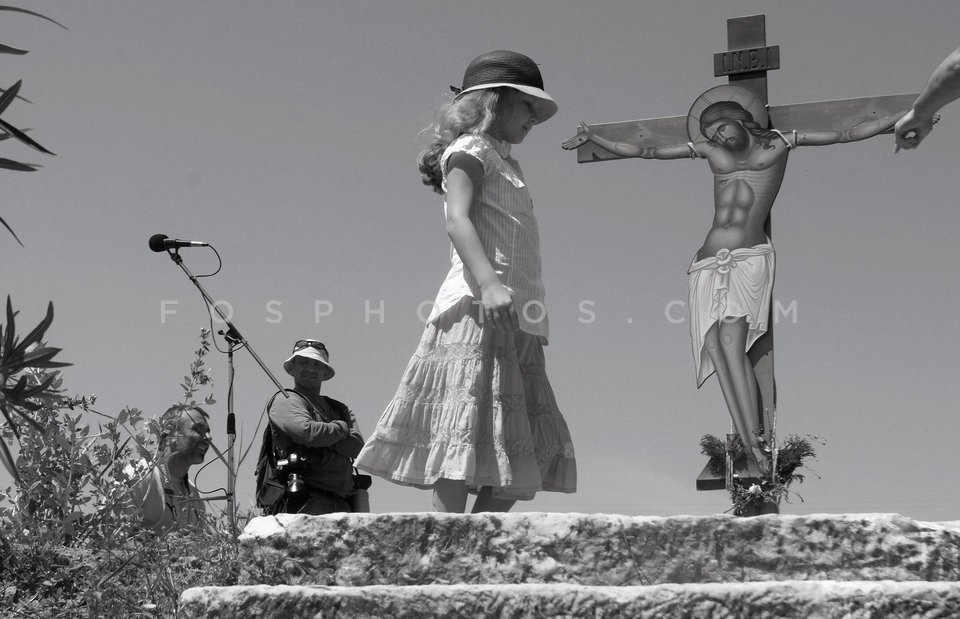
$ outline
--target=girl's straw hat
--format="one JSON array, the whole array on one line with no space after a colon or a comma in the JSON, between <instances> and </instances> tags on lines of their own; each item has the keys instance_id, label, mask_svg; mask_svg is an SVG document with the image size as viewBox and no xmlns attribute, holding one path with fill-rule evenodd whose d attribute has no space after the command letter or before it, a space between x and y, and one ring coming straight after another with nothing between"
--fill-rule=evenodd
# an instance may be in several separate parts
<instances>
[{"instance_id":1,"label":"girl's straw hat","mask_svg":"<svg viewBox=\"0 0 960 619\"><path fill-rule=\"evenodd\" d=\"M536 122L541 123L553 116L557 111L558 107L552 97L543 90L543 81L539 68L532 59L520 53L504 50L497 50L479 56L470 62L465 72L461 89L453 88L458 97L464 93L484 89L503 87L509 87L533 96L538 100L534 110Z\"/></svg>"}]
</instances>

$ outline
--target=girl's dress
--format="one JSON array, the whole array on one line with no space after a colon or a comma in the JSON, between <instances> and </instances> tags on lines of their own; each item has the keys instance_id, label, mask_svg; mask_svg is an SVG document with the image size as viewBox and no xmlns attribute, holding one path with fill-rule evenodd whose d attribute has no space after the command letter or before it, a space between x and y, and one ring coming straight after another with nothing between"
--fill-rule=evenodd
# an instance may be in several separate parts
<instances>
[{"instance_id":1,"label":"girl's dress","mask_svg":"<svg viewBox=\"0 0 960 619\"><path fill-rule=\"evenodd\" d=\"M480 288L451 245L451 269L442 285L418 347L406 369L398 389L356 461L356 467L399 484L429 489L440 479L463 480L471 490L490 485L496 498L531 499L538 490L569 492L576 491L576 458L567 426L559 410L545 372L543 346L547 342L548 325L541 274L539 235L532 202L518 163L509 156L510 144L486 136L462 135L446 149L441 159L445 188L446 162L453 152L462 152L477 158L483 166L483 179L470 217L486 253L501 282L510 290L522 330L513 332L481 328Z\"/></svg>"}]
</instances>

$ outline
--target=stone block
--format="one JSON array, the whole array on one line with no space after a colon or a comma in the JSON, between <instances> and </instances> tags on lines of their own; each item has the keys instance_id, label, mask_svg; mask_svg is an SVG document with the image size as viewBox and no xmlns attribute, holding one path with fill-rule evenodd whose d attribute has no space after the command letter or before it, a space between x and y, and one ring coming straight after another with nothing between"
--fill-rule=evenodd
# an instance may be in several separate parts
<instances>
[{"instance_id":1,"label":"stone block","mask_svg":"<svg viewBox=\"0 0 960 619\"><path fill-rule=\"evenodd\" d=\"M189 589L181 595L181 617L210 619L244 617L321 617L325 619L348 618L414 617L419 619L473 617L544 617L595 618L620 617L659 619L669 617L724 619L807 619L872 619L880 617L960 617L960 583L794 581L780 582L728 583L611 587L572 585L433 585L348 587L268 586L264 585Z\"/></svg>"},{"instance_id":2,"label":"stone block","mask_svg":"<svg viewBox=\"0 0 960 619\"><path fill-rule=\"evenodd\" d=\"M722 516L633 517L610 515L527 513L463 515L426 513L394 514L283 515L253 519L241 537L242 584L354 586L386 585L566 583L593 586L615 586L791 580L894 581L960 581L960 522L940 523L920 522L895 514L828 515L773 515L745 518Z\"/></svg>"}]
</instances>

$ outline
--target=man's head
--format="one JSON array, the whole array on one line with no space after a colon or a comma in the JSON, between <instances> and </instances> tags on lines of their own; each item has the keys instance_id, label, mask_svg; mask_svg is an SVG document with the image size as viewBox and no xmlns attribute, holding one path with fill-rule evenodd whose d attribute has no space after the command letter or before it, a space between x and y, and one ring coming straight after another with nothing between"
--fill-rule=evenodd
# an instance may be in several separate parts
<instances>
[{"instance_id":1,"label":"man's head","mask_svg":"<svg viewBox=\"0 0 960 619\"><path fill-rule=\"evenodd\" d=\"M748 129L752 126L759 128L754 121L753 116L738 103L734 101L719 101L706 107L700 115L700 131L709 141L734 151L739 151L749 145L751 133Z\"/></svg>"},{"instance_id":2,"label":"man's head","mask_svg":"<svg viewBox=\"0 0 960 619\"><path fill-rule=\"evenodd\" d=\"M292 354L284 363L284 370L293 377L297 387L312 391L319 391L322 382L328 380L334 376L335 372L329 361L329 353L325 345L321 341L310 339L300 339L294 345Z\"/></svg>"},{"instance_id":3,"label":"man's head","mask_svg":"<svg viewBox=\"0 0 960 619\"><path fill-rule=\"evenodd\" d=\"M172 423L172 429L167 445L167 451L170 457L176 456L183 459L188 465L200 464L204 461L205 455L210 445L210 438L209 415L199 407L194 407L175 411Z\"/></svg>"}]
</instances>

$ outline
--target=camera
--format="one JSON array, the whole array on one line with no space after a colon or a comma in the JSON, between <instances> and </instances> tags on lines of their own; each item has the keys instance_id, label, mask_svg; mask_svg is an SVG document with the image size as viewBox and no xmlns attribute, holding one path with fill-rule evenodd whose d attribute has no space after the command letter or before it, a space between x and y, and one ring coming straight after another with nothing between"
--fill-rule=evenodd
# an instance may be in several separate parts
<instances>
[{"instance_id":1,"label":"camera","mask_svg":"<svg viewBox=\"0 0 960 619\"><path fill-rule=\"evenodd\" d=\"M306 488L306 484L303 480L301 474L304 470L307 462L306 458L300 456L296 453L290 453L286 458L278 459L276 469L278 473L282 473L287 476L286 489L288 493L297 493L302 491Z\"/></svg>"}]
</instances>

